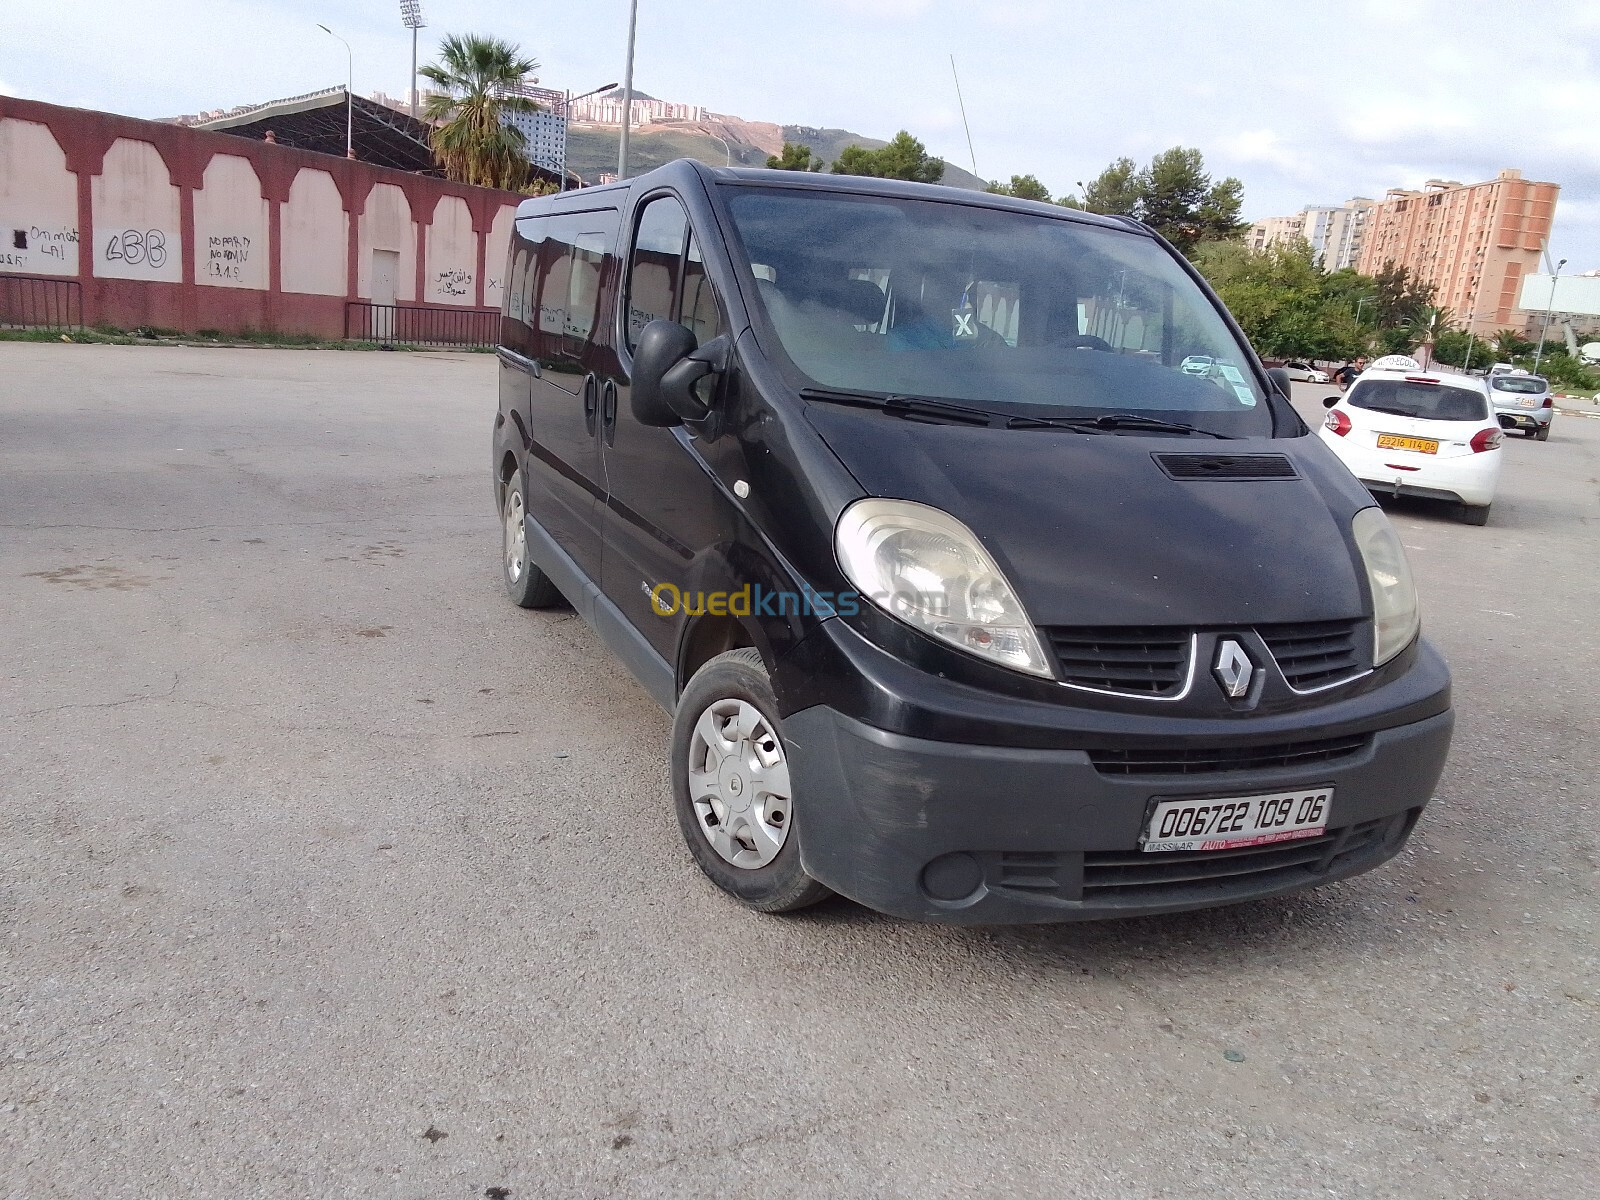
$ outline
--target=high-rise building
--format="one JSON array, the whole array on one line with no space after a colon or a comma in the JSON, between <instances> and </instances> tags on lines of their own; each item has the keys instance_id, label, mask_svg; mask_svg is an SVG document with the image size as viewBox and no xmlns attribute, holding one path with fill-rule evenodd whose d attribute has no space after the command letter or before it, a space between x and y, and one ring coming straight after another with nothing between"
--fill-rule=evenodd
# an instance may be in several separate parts
<instances>
[{"instance_id":1,"label":"high-rise building","mask_svg":"<svg viewBox=\"0 0 1600 1200\"><path fill-rule=\"evenodd\" d=\"M1246 242L1257 252L1290 238L1302 238L1310 244L1315 262L1331 272L1353 266L1360 254L1369 213L1375 202L1363 197L1355 197L1340 206L1310 206L1291 216L1269 218L1252 225Z\"/></svg>"},{"instance_id":2,"label":"high-rise building","mask_svg":"<svg viewBox=\"0 0 1600 1200\"><path fill-rule=\"evenodd\" d=\"M1450 309L1459 325L1481 334L1522 323L1518 303L1522 278L1534 271L1550 230L1560 185L1523 180L1519 170L1507 169L1490 181L1467 185L1453 181L1429 180L1420 191L1393 189L1371 211L1357 269L1374 275L1388 265L1404 266L1416 278L1435 287L1435 304Z\"/></svg>"}]
</instances>

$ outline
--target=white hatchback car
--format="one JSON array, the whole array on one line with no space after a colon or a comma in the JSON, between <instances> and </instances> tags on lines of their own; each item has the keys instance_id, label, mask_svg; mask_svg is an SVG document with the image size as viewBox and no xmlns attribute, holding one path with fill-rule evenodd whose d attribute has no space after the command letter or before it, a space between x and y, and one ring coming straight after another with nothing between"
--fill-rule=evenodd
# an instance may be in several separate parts
<instances>
[{"instance_id":1,"label":"white hatchback car","mask_svg":"<svg viewBox=\"0 0 1600 1200\"><path fill-rule=\"evenodd\" d=\"M1424 371L1413 358L1391 354L1372 363L1342 396L1326 399L1329 411L1319 435L1370 490L1398 495L1409 494L1458 504L1462 520L1472 525L1486 525L1501 468L1503 432L1491 409L1488 391L1482 379Z\"/></svg>"}]
</instances>

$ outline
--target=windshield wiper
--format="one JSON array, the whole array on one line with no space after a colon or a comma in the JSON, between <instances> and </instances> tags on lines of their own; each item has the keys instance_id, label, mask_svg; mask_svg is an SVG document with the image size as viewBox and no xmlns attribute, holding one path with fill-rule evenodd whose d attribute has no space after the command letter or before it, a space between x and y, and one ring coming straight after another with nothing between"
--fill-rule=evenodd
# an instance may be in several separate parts
<instances>
[{"instance_id":1,"label":"windshield wiper","mask_svg":"<svg viewBox=\"0 0 1600 1200\"><path fill-rule=\"evenodd\" d=\"M1007 428L1019 429L1032 428L1066 428L1084 432L1093 430L1112 432L1122 428L1186 434L1200 434L1223 440L1236 440L1230 435L1192 425L1129 413L1114 413L1088 417L1013 417L1007 423Z\"/></svg>"},{"instance_id":2,"label":"windshield wiper","mask_svg":"<svg viewBox=\"0 0 1600 1200\"><path fill-rule=\"evenodd\" d=\"M987 427L1000 415L984 410L921 397L897 394L884 395L865 392L807 387L800 390L801 396L808 400L874 408L894 416L926 423L945 423Z\"/></svg>"}]
</instances>

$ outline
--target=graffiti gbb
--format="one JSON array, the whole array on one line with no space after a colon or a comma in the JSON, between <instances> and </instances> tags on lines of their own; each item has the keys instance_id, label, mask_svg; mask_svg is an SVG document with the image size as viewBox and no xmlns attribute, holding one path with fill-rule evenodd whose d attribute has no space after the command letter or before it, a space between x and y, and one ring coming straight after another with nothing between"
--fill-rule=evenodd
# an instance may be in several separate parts
<instances>
[{"instance_id":1,"label":"graffiti gbb","mask_svg":"<svg viewBox=\"0 0 1600 1200\"><path fill-rule=\"evenodd\" d=\"M145 264L154 269L161 269L168 259L164 232L156 228L146 231L129 229L117 234L112 235L108 241L104 257L106 261L124 261L131 265Z\"/></svg>"}]
</instances>

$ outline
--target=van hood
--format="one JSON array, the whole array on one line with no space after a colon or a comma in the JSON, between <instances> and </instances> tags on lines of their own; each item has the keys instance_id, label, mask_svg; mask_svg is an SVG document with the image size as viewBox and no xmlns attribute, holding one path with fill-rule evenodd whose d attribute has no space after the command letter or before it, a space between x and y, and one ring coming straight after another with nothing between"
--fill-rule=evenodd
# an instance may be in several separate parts
<instances>
[{"instance_id":1,"label":"van hood","mask_svg":"<svg viewBox=\"0 0 1600 1200\"><path fill-rule=\"evenodd\" d=\"M1366 612L1365 588L1350 531L1351 517L1374 501L1317 437L1220 440L1054 430L1012 430L918 423L876 412L809 404L807 417L869 495L920 502L950 512L976 534L1001 566L1033 621L1041 625L1237 625L1359 618ZM1173 479L1156 455L1283 455L1296 474L1286 479Z\"/></svg>"}]
</instances>

